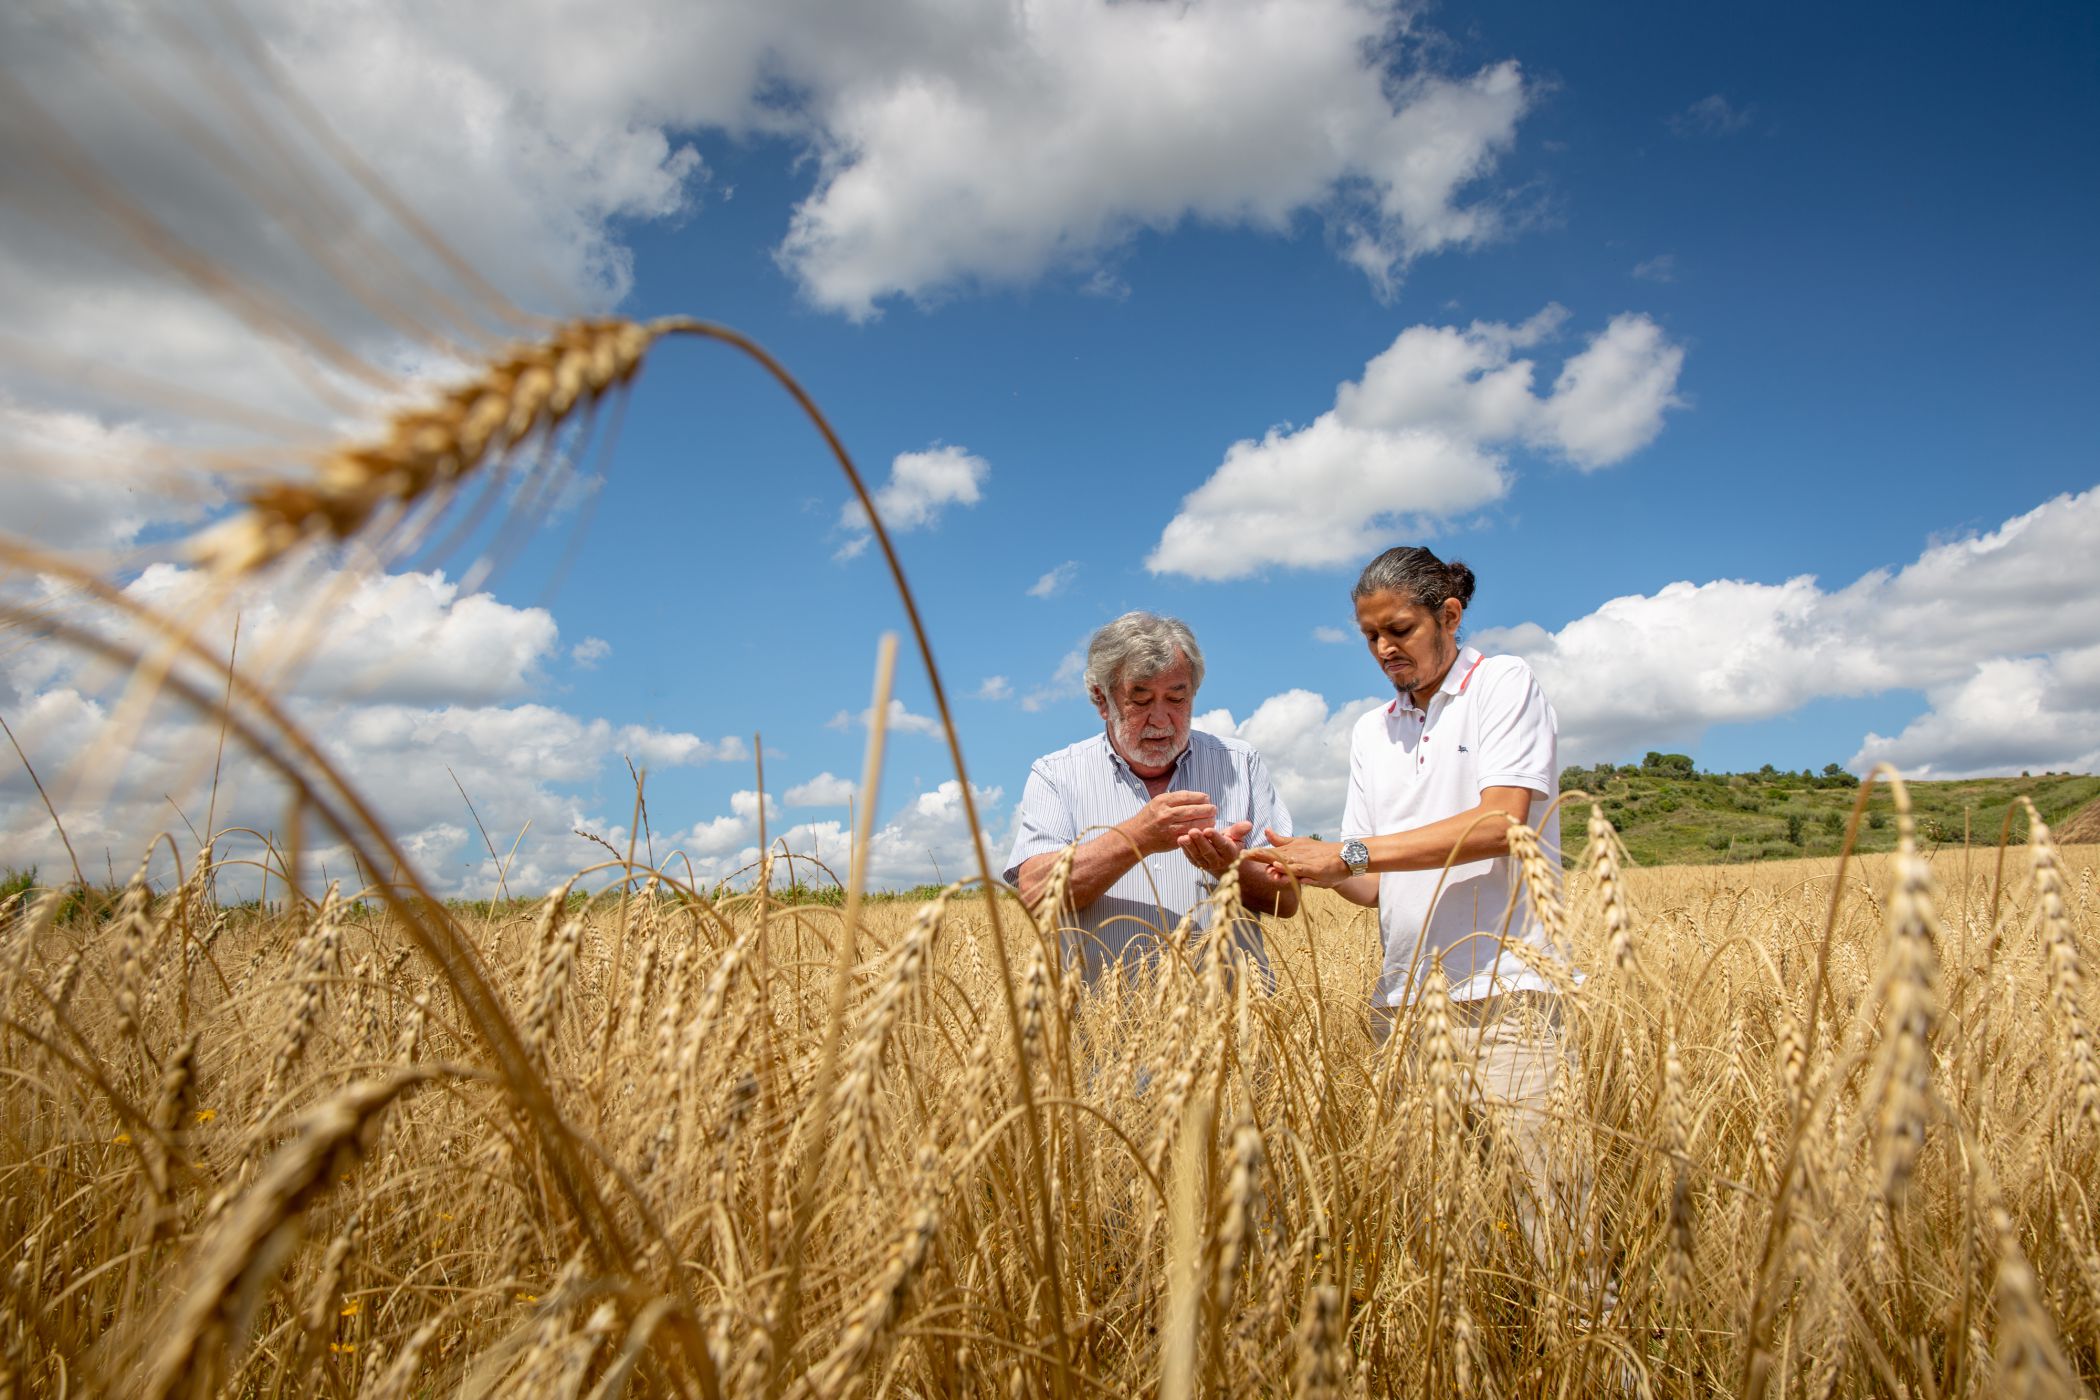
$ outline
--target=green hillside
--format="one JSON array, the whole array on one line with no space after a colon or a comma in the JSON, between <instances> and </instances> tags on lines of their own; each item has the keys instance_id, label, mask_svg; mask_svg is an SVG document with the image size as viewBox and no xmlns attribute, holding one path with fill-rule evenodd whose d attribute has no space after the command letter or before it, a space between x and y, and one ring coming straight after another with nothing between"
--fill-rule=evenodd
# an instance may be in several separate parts
<instances>
[{"instance_id":1,"label":"green hillside","mask_svg":"<svg viewBox=\"0 0 2100 1400\"><path fill-rule=\"evenodd\" d=\"M1635 860L1644 865L1736 862L1838 854L1858 791L1858 780L1833 764L1819 774L1763 769L1755 773L1720 774L1697 772L1686 755L1650 753L1642 764L1567 769L1562 776L1562 828L1567 861L1578 860L1587 843L1586 829L1591 803L1575 793L1599 800ZM2100 776L2038 773L2032 776L1910 783L1909 787L1921 837L1928 845L1959 844L1967 837L1980 846L1996 845L2007 810L2017 796L2027 795L2051 824L2061 823L2100 796ZM1856 848L1866 851L1892 850L1896 836L1886 785L1876 784ZM2015 821L2015 840L2024 832L2024 822Z\"/></svg>"}]
</instances>

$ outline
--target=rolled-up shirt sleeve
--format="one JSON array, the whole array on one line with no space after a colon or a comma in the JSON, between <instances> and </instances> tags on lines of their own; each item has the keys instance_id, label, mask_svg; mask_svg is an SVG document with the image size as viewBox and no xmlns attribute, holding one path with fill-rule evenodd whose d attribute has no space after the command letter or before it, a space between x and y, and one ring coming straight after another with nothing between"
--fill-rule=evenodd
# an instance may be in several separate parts
<instances>
[{"instance_id":1,"label":"rolled-up shirt sleeve","mask_svg":"<svg viewBox=\"0 0 2100 1400\"><path fill-rule=\"evenodd\" d=\"M1016 833L1003 876L1008 884L1017 884L1020 868L1028 860L1038 855L1060 851L1078 839L1079 833L1072 807L1046 772L1041 762L1032 766L1020 800Z\"/></svg>"},{"instance_id":2,"label":"rolled-up shirt sleeve","mask_svg":"<svg viewBox=\"0 0 2100 1400\"><path fill-rule=\"evenodd\" d=\"M1520 662L1496 674L1479 698L1478 740L1479 787L1520 787L1552 798L1556 787L1556 719L1532 670Z\"/></svg>"}]
</instances>

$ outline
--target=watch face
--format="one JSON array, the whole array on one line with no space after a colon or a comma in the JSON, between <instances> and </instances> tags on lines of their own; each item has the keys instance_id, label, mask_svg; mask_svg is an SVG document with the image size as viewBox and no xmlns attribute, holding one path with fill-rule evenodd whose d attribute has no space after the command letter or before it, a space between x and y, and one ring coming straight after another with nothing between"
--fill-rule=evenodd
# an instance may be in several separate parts
<instances>
[{"instance_id":1,"label":"watch face","mask_svg":"<svg viewBox=\"0 0 2100 1400\"><path fill-rule=\"evenodd\" d=\"M1342 858L1353 873L1363 874L1368 867L1369 854L1367 845L1361 841L1352 839L1344 843L1341 852Z\"/></svg>"}]
</instances>

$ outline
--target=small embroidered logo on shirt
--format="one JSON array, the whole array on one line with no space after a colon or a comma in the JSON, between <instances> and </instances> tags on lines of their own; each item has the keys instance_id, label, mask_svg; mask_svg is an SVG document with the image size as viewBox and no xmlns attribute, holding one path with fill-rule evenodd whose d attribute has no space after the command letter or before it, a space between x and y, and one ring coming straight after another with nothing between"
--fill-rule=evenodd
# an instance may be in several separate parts
<instances>
[{"instance_id":1,"label":"small embroidered logo on shirt","mask_svg":"<svg viewBox=\"0 0 2100 1400\"><path fill-rule=\"evenodd\" d=\"M1465 753L1469 752L1468 747L1460 743L1457 747L1457 751L1461 753Z\"/></svg>"}]
</instances>

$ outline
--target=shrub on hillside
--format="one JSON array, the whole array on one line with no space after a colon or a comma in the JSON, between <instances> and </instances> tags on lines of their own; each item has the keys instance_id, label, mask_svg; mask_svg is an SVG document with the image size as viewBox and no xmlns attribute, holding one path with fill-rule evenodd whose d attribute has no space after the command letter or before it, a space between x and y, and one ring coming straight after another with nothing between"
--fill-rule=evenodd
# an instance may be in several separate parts
<instances>
[{"instance_id":1,"label":"shrub on hillside","mask_svg":"<svg viewBox=\"0 0 2100 1400\"><path fill-rule=\"evenodd\" d=\"M32 866L25 870L19 870L9 867L0 879L0 905L18 895L22 895L37 887L37 868Z\"/></svg>"}]
</instances>

